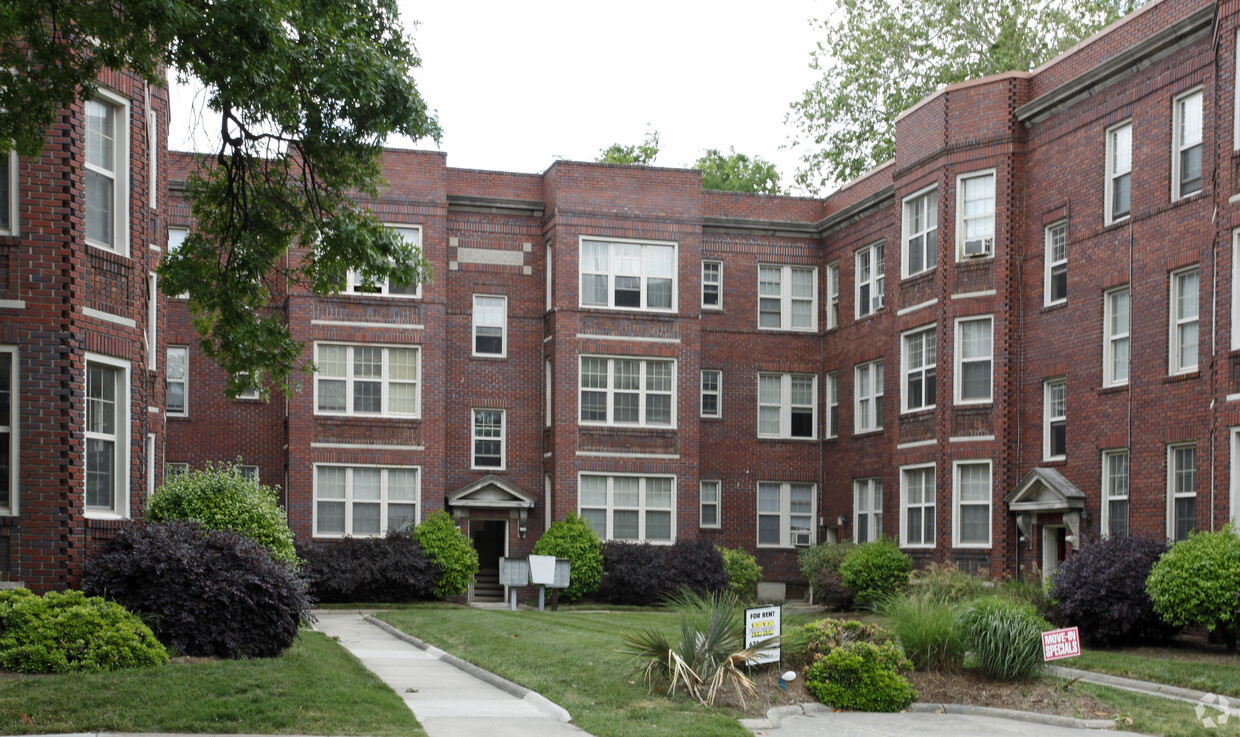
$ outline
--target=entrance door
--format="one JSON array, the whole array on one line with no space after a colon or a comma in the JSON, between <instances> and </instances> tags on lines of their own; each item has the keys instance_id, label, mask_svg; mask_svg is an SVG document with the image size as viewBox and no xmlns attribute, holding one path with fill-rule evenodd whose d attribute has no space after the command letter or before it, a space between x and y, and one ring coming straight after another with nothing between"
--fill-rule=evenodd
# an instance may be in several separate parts
<instances>
[{"instance_id":1,"label":"entrance door","mask_svg":"<svg viewBox=\"0 0 1240 737\"><path fill-rule=\"evenodd\" d=\"M1066 528L1061 525L1043 525L1042 529L1042 571L1044 580L1048 580L1059 564L1066 556Z\"/></svg>"},{"instance_id":2,"label":"entrance door","mask_svg":"<svg viewBox=\"0 0 1240 737\"><path fill-rule=\"evenodd\" d=\"M479 570L475 579L473 594L473 601L482 602L502 602L504 598L504 588L499 582L499 559L506 554L508 522L503 520L470 520L470 534L479 558Z\"/></svg>"}]
</instances>

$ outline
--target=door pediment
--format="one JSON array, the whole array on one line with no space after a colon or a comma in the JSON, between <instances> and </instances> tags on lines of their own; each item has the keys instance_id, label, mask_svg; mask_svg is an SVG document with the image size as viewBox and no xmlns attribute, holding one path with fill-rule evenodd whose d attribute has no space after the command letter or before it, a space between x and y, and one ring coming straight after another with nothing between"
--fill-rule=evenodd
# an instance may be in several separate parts
<instances>
[{"instance_id":1,"label":"door pediment","mask_svg":"<svg viewBox=\"0 0 1240 737\"><path fill-rule=\"evenodd\" d=\"M516 487L496 475L488 475L449 494L447 498L447 506L455 508L486 509L532 509L537 501L536 497Z\"/></svg>"}]
</instances>

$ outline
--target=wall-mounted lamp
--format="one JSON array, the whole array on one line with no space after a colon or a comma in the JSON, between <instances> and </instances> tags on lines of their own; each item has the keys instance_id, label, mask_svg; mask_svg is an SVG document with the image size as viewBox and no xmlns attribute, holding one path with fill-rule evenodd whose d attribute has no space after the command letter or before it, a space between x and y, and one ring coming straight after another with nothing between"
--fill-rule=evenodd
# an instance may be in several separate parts
<instances>
[{"instance_id":1,"label":"wall-mounted lamp","mask_svg":"<svg viewBox=\"0 0 1240 737\"><path fill-rule=\"evenodd\" d=\"M841 527L845 526L848 521L848 517L843 515L837 517L837 525Z\"/></svg>"},{"instance_id":2,"label":"wall-mounted lamp","mask_svg":"<svg viewBox=\"0 0 1240 737\"><path fill-rule=\"evenodd\" d=\"M526 538L528 525L528 510L523 508L518 510L518 538L522 539Z\"/></svg>"}]
</instances>

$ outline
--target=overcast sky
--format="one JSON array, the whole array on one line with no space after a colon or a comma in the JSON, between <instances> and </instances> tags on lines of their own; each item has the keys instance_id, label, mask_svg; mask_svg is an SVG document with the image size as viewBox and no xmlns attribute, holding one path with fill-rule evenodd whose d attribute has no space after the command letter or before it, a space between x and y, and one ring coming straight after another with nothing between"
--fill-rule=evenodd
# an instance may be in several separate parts
<instances>
[{"instance_id":1,"label":"overcast sky","mask_svg":"<svg viewBox=\"0 0 1240 737\"><path fill-rule=\"evenodd\" d=\"M662 151L655 163L665 166L688 166L709 147L765 157L778 165L785 185L790 184L798 156L785 148L794 130L783 122L789 105L815 80L808 64L817 37L808 21L828 15L832 0L771 0L762 4L748 0L631 0L618 4L572 0L423 2L399 0L405 25L419 22L411 33L424 64L415 76L419 91L438 115L444 134L440 148L448 154L448 166L523 172L543 172L555 159L592 160L610 143L640 144L649 128L659 131ZM175 149L196 149L205 138L202 131L191 134L193 90L174 86L170 142ZM434 148L433 142L389 141L392 146Z\"/></svg>"}]
</instances>

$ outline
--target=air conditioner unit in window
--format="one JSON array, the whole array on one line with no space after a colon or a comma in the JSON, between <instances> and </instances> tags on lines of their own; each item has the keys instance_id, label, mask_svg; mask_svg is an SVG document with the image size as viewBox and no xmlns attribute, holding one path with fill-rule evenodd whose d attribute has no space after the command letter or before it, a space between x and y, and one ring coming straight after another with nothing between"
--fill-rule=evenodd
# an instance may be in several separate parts
<instances>
[{"instance_id":1,"label":"air conditioner unit in window","mask_svg":"<svg viewBox=\"0 0 1240 737\"><path fill-rule=\"evenodd\" d=\"M807 547L811 545L811 534L808 532L796 532L793 536L794 545L798 547Z\"/></svg>"},{"instance_id":2,"label":"air conditioner unit in window","mask_svg":"<svg viewBox=\"0 0 1240 737\"><path fill-rule=\"evenodd\" d=\"M964 241L964 255L971 258L990 255L993 242L992 236L986 238L972 239Z\"/></svg>"}]
</instances>

